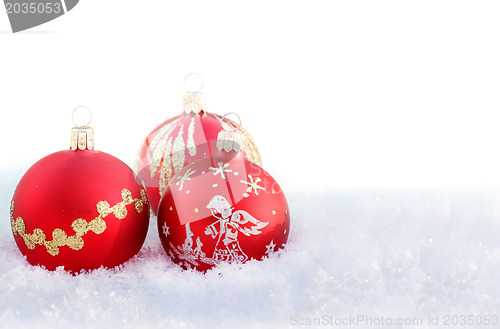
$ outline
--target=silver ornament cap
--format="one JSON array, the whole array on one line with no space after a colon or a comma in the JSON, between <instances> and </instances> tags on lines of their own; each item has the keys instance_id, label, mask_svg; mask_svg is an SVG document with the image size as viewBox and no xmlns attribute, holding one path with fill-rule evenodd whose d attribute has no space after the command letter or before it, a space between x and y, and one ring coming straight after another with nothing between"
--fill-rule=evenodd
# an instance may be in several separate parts
<instances>
[{"instance_id":1,"label":"silver ornament cap","mask_svg":"<svg viewBox=\"0 0 500 329\"><path fill-rule=\"evenodd\" d=\"M238 131L233 131L223 130L219 132L216 146L219 151L225 150L223 151L229 152L233 151L237 153L240 152L242 143L243 141L243 137L242 133Z\"/></svg>"}]
</instances>

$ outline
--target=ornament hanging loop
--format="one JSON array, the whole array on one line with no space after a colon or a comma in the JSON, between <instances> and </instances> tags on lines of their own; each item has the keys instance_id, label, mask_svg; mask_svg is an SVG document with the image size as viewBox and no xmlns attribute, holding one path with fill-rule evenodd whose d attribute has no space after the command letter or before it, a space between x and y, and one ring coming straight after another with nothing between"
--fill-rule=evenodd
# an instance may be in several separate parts
<instances>
[{"instance_id":1,"label":"ornament hanging loop","mask_svg":"<svg viewBox=\"0 0 500 329\"><path fill-rule=\"evenodd\" d=\"M220 118L221 124L225 121L226 115L233 114L237 116L239 122L239 126L229 125L226 124L226 127L231 127L235 130L226 130L227 128L220 131L217 138L217 143L216 145L219 151L223 150L227 152L233 151L237 153L240 152L243 140L243 136L241 132L240 133L241 121L239 115L233 112L230 112Z\"/></svg>"},{"instance_id":2,"label":"ornament hanging loop","mask_svg":"<svg viewBox=\"0 0 500 329\"><path fill-rule=\"evenodd\" d=\"M187 75L184 80L184 87L187 93L196 93L200 92L204 85L204 81L202 77L199 73L194 72Z\"/></svg>"},{"instance_id":3,"label":"ornament hanging loop","mask_svg":"<svg viewBox=\"0 0 500 329\"><path fill-rule=\"evenodd\" d=\"M92 127L88 127L92 120L92 116L91 112L87 107L83 106L79 106L73 110L72 116L72 120L75 125L71 131L71 143L70 148L75 151L78 150L86 150L84 149L93 150L94 148L94 132ZM86 109L88 113L89 117L88 122L84 125L78 125L75 121L75 112L79 109Z\"/></svg>"},{"instance_id":4,"label":"ornament hanging loop","mask_svg":"<svg viewBox=\"0 0 500 329\"><path fill-rule=\"evenodd\" d=\"M190 73L185 77L184 82L184 86L186 93L183 98L183 107L185 114L201 114L205 111L206 107L206 100L204 95L201 91L204 84L203 79L200 74L196 73Z\"/></svg>"},{"instance_id":5,"label":"ornament hanging loop","mask_svg":"<svg viewBox=\"0 0 500 329\"><path fill-rule=\"evenodd\" d=\"M235 131L239 131L242 125L242 122L240 117L237 113L233 112L228 112L230 113L226 113L220 120L222 121L226 121L225 120L227 116L233 114L231 115L235 115L238 119L239 124L236 128L235 126Z\"/></svg>"},{"instance_id":6,"label":"ornament hanging loop","mask_svg":"<svg viewBox=\"0 0 500 329\"><path fill-rule=\"evenodd\" d=\"M90 110L85 106L79 106L75 108L72 113L72 120L75 125L75 127L88 127L89 125L92 121L92 114ZM84 125L80 125L75 122L75 113L80 109L84 109L87 111L88 115L89 118L87 123Z\"/></svg>"}]
</instances>

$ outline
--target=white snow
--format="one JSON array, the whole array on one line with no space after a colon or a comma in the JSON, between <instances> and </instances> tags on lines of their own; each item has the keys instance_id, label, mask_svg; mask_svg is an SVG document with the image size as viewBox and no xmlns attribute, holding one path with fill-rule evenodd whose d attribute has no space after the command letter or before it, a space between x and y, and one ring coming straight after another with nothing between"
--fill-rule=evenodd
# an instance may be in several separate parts
<instances>
[{"instance_id":1,"label":"white snow","mask_svg":"<svg viewBox=\"0 0 500 329\"><path fill-rule=\"evenodd\" d=\"M329 189L313 191L288 190L292 223L289 242L286 250L261 262L253 261L242 266L226 265L204 274L182 270L171 262L162 249L153 216L146 243L139 254L120 268L102 269L75 276L70 275L61 270L51 272L29 265L17 249L8 222L8 204L16 183L4 177L1 191L0 264L0 328L199 328L206 327L229 328L263 328L312 327L306 323L328 325L363 316L373 323L358 322L358 326L377 327L381 318L424 319L403 328L430 328L428 317L439 316L442 325L446 315L474 314L499 314L500 290L497 280L500 267L500 190L474 189ZM353 321L336 327L354 328Z\"/></svg>"}]
</instances>

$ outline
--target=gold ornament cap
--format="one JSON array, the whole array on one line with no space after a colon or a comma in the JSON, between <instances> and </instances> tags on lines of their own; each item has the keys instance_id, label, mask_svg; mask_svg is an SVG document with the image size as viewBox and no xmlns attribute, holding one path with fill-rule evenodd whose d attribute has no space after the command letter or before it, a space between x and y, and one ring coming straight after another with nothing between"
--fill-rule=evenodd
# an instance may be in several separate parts
<instances>
[{"instance_id":1,"label":"gold ornament cap","mask_svg":"<svg viewBox=\"0 0 500 329\"><path fill-rule=\"evenodd\" d=\"M187 93L183 97L183 109L185 114L193 113L198 114L206 110L206 99L204 93L200 92L204 84L203 79L200 74L196 73L190 73L185 77L184 82L184 87Z\"/></svg>"},{"instance_id":2,"label":"gold ornament cap","mask_svg":"<svg viewBox=\"0 0 500 329\"><path fill-rule=\"evenodd\" d=\"M93 129L89 125L92 120L92 115L89 109L83 106L79 106L73 110L72 120L76 127L73 127L71 131L71 144L70 146L71 150L86 150L84 149L93 150L94 148L94 133ZM88 122L84 125L78 125L75 121L75 112L79 109L86 109L88 113L89 118Z\"/></svg>"},{"instance_id":3,"label":"gold ornament cap","mask_svg":"<svg viewBox=\"0 0 500 329\"><path fill-rule=\"evenodd\" d=\"M201 92L197 92L193 93L187 92L183 97L183 109L185 114L188 114L193 113L198 114L203 111L206 111L206 100L205 95Z\"/></svg>"},{"instance_id":4,"label":"gold ornament cap","mask_svg":"<svg viewBox=\"0 0 500 329\"><path fill-rule=\"evenodd\" d=\"M243 143L243 134L238 130L241 126L241 119L240 124L234 131L227 130L225 129L220 131L218 135L216 146L219 151L225 150L223 151L229 152L233 151L237 153L241 151L241 146ZM223 116L220 120L224 120L225 117L230 114L234 114L240 119L236 113L232 112Z\"/></svg>"}]
</instances>

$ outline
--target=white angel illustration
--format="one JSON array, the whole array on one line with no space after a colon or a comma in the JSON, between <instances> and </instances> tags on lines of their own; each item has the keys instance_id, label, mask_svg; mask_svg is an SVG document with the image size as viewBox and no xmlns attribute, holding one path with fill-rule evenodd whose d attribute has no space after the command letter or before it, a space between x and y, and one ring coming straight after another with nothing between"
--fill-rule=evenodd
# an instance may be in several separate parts
<instances>
[{"instance_id":1,"label":"white angel illustration","mask_svg":"<svg viewBox=\"0 0 500 329\"><path fill-rule=\"evenodd\" d=\"M248 260L248 256L243 252L239 244L238 237L238 233L240 232L247 236L262 234L260 229L268 225L268 222L262 222L252 216L247 212L242 210L237 210L233 212L233 208L223 196L217 195L210 200L206 207L211 210L213 216L219 220L206 227L205 234L210 235L214 238L218 237L212 260L216 262L224 261L228 262L243 263Z\"/></svg>"}]
</instances>

